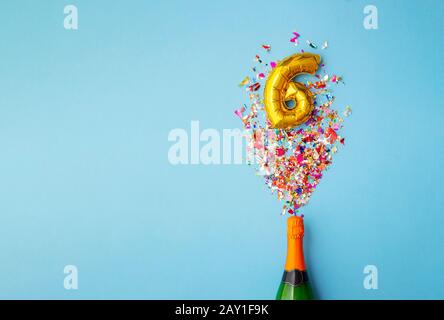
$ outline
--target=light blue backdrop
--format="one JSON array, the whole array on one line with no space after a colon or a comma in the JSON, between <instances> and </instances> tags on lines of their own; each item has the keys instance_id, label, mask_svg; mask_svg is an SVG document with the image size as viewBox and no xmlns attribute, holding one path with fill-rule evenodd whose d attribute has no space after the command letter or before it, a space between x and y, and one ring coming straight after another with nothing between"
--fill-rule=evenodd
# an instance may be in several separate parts
<instances>
[{"instance_id":1,"label":"light blue backdrop","mask_svg":"<svg viewBox=\"0 0 444 320\"><path fill-rule=\"evenodd\" d=\"M442 121L444 114L440 82L444 73L442 58L443 1L371 1L379 10L379 30L368 31L362 27L364 1L162 1L10 0L0 4L0 298L184 298L273 299L280 280L285 256L285 219L279 216L281 204L266 190L261 179L248 166L171 166L168 161L168 133L174 128L190 129L190 120L199 120L201 128L238 128L240 124L231 111L246 100L238 86L261 43L272 43L274 54L284 56L293 52L288 40L293 29L319 43L327 39L331 45L325 53L329 68L344 75L347 85L337 92L337 108L350 104L354 112L345 127L346 142L306 208L306 252L310 273L320 299L444 298L443 251L444 238L443 171L444 151ZM72 3L79 7L79 31L68 31L63 28L63 6ZM79 269L79 290L70 292L63 288L63 268L70 263ZM379 267L379 290L365 290L363 268L370 263Z\"/></svg>"}]
</instances>

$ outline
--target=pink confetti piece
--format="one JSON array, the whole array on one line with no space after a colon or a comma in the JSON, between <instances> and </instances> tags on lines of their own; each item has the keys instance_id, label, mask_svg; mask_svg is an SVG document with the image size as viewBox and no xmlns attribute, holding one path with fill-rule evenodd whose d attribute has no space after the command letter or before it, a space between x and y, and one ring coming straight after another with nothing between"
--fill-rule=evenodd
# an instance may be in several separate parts
<instances>
[{"instance_id":1,"label":"pink confetti piece","mask_svg":"<svg viewBox=\"0 0 444 320\"><path fill-rule=\"evenodd\" d=\"M259 73L257 76L258 79L264 79L265 78L265 74L263 73Z\"/></svg>"},{"instance_id":2,"label":"pink confetti piece","mask_svg":"<svg viewBox=\"0 0 444 320\"><path fill-rule=\"evenodd\" d=\"M242 119L243 117L243 111L244 113L246 109L244 106L240 108L234 111L234 112L238 117Z\"/></svg>"},{"instance_id":3,"label":"pink confetti piece","mask_svg":"<svg viewBox=\"0 0 444 320\"><path fill-rule=\"evenodd\" d=\"M297 42L297 40L300 36L300 34L296 32L292 32L293 34L293 36L290 40L290 42L295 43Z\"/></svg>"}]
</instances>

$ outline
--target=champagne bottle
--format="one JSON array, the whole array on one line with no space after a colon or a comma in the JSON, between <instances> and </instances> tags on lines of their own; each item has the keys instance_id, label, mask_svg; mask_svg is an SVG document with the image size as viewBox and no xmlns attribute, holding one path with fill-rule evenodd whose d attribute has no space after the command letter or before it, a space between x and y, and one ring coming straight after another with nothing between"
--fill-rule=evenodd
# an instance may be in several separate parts
<instances>
[{"instance_id":1,"label":"champagne bottle","mask_svg":"<svg viewBox=\"0 0 444 320\"><path fill-rule=\"evenodd\" d=\"M309 283L304 259L303 244L304 229L303 218L298 216L290 216L287 221L287 254L284 273L276 297L277 300L308 300L313 299L313 295L311 287Z\"/></svg>"}]
</instances>

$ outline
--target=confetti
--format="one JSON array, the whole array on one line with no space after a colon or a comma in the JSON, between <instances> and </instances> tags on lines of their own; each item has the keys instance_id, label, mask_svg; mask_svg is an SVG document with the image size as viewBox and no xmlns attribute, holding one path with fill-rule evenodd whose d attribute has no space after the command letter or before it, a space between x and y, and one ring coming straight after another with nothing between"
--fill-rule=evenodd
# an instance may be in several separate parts
<instances>
[{"instance_id":1,"label":"confetti","mask_svg":"<svg viewBox=\"0 0 444 320\"><path fill-rule=\"evenodd\" d=\"M242 119L243 117L243 112L245 112L246 108L245 106L244 106L240 108L234 111L234 112L238 117Z\"/></svg>"},{"instance_id":2,"label":"confetti","mask_svg":"<svg viewBox=\"0 0 444 320\"><path fill-rule=\"evenodd\" d=\"M266 44L262 45L262 48L266 50L268 52L272 51L271 50L271 46L269 45L264 45Z\"/></svg>"},{"instance_id":3,"label":"confetti","mask_svg":"<svg viewBox=\"0 0 444 320\"><path fill-rule=\"evenodd\" d=\"M335 98L332 90L333 84L343 83L341 77L336 75L329 75L325 70L325 64L321 65L316 76L312 76L304 83L312 92L314 96L314 109L308 121L300 126L288 129L271 129L264 107L260 81L264 79L270 70L276 67L275 60L262 65L265 70L255 71L255 76L258 81L247 87L249 102L234 112L242 121L247 137L247 162L255 168L256 174L263 177L266 186L279 200L283 201L282 214L291 214L298 215L301 208L307 204L326 171L332 165L333 155L337 153L340 146L345 144L345 139L340 133L344 121L336 110L332 108ZM345 118L352 114L352 108L347 105L342 113ZM294 31L291 43L296 42L300 35ZM312 41L306 41L311 48L318 48ZM255 60L262 62L258 55ZM327 47L327 41L321 48Z\"/></svg>"},{"instance_id":4,"label":"confetti","mask_svg":"<svg viewBox=\"0 0 444 320\"><path fill-rule=\"evenodd\" d=\"M316 44L315 44L309 40L306 41L306 42L311 48L316 49L318 48Z\"/></svg>"},{"instance_id":5,"label":"confetti","mask_svg":"<svg viewBox=\"0 0 444 320\"><path fill-rule=\"evenodd\" d=\"M325 41L322 46L321 49L324 50L328 48L328 43L329 42Z\"/></svg>"},{"instance_id":6,"label":"confetti","mask_svg":"<svg viewBox=\"0 0 444 320\"><path fill-rule=\"evenodd\" d=\"M298 39L300 36L300 34L296 32L293 32L293 36L290 40L290 42L294 43L296 47L298 44Z\"/></svg>"},{"instance_id":7,"label":"confetti","mask_svg":"<svg viewBox=\"0 0 444 320\"><path fill-rule=\"evenodd\" d=\"M334 75L333 75L330 80L330 81L334 83L338 83L342 81L342 77Z\"/></svg>"},{"instance_id":8,"label":"confetti","mask_svg":"<svg viewBox=\"0 0 444 320\"><path fill-rule=\"evenodd\" d=\"M247 75L241 82L239 85L239 87L243 87L244 86L250 82L250 79Z\"/></svg>"},{"instance_id":9,"label":"confetti","mask_svg":"<svg viewBox=\"0 0 444 320\"><path fill-rule=\"evenodd\" d=\"M261 86L260 84L256 82L257 83L251 84L253 85L248 86L247 91L252 91L250 92L257 91Z\"/></svg>"},{"instance_id":10,"label":"confetti","mask_svg":"<svg viewBox=\"0 0 444 320\"><path fill-rule=\"evenodd\" d=\"M343 114L345 117L349 117L352 113L352 108L350 106L346 106L344 112L343 110Z\"/></svg>"}]
</instances>

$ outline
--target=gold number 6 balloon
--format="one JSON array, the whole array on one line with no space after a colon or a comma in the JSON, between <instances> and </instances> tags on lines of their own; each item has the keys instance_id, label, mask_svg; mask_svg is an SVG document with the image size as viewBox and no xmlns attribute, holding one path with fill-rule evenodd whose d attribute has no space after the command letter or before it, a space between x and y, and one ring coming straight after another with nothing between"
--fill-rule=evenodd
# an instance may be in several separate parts
<instances>
[{"instance_id":1,"label":"gold number 6 balloon","mask_svg":"<svg viewBox=\"0 0 444 320\"><path fill-rule=\"evenodd\" d=\"M310 74L314 74L317 70L321 59L319 55L308 53L299 53L288 57L278 63L269 75L265 83L264 96L264 101L266 112L273 128L281 128L283 129L293 127L301 124L308 120L314 107L313 95L310 90L301 83L292 81L296 76L303 73Z\"/></svg>"}]
</instances>

